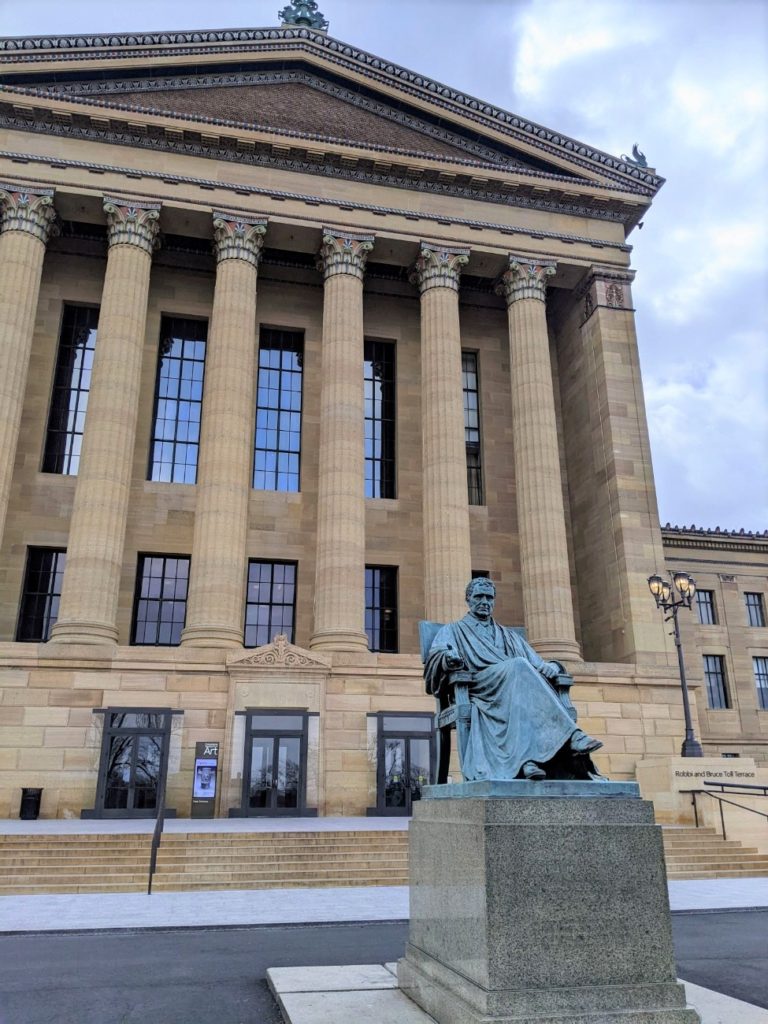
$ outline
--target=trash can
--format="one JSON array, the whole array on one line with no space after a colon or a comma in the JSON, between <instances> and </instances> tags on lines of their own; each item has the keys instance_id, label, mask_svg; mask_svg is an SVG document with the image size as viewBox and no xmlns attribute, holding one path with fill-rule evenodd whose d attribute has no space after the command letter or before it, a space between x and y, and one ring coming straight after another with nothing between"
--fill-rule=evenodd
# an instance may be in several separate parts
<instances>
[{"instance_id":1,"label":"trash can","mask_svg":"<svg viewBox=\"0 0 768 1024\"><path fill-rule=\"evenodd\" d=\"M39 816L42 792L42 788L22 788L19 816L20 820L36 820Z\"/></svg>"}]
</instances>

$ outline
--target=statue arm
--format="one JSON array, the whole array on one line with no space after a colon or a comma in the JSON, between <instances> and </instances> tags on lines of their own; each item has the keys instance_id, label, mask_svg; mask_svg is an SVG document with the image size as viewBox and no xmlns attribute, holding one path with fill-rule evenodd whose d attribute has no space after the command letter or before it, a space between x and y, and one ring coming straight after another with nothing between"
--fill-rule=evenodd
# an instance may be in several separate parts
<instances>
[{"instance_id":1,"label":"statue arm","mask_svg":"<svg viewBox=\"0 0 768 1024\"><path fill-rule=\"evenodd\" d=\"M519 644L522 644L524 651L524 655L534 668L546 678L550 680L555 679L562 671L562 666L557 662L547 661L538 654L527 641L518 635L516 639Z\"/></svg>"},{"instance_id":2,"label":"statue arm","mask_svg":"<svg viewBox=\"0 0 768 1024\"><path fill-rule=\"evenodd\" d=\"M425 663L424 675L426 691L435 695L439 694L447 681L447 669L452 668L462 667L463 663L459 664L452 664L453 660L461 662L461 658L456 648L456 642L451 628L448 624L438 632L433 642Z\"/></svg>"}]
</instances>

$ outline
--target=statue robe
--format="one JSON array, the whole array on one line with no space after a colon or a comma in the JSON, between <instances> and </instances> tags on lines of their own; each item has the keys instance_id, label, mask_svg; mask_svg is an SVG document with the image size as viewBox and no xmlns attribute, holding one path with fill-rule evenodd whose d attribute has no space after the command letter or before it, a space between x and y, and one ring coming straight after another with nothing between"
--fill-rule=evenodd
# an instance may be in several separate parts
<instances>
[{"instance_id":1,"label":"statue robe","mask_svg":"<svg viewBox=\"0 0 768 1024\"><path fill-rule=\"evenodd\" d=\"M471 711L471 726L465 750L459 750L464 778L469 781L478 779L511 780L517 778L525 761L545 764L566 744L577 727L542 672L549 676L554 674L555 666L541 658L520 635L490 620L486 625L468 613L463 619L442 627L435 637L425 665L426 691L438 695L448 682L443 660L446 653L460 657L475 677L469 688Z\"/></svg>"}]
</instances>

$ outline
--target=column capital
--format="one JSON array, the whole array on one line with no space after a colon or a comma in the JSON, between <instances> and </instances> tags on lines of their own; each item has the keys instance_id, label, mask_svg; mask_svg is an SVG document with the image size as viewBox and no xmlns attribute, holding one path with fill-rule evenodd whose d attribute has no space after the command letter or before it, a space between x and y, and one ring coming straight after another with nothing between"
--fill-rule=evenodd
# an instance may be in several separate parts
<instances>
[{"instance_id":1,"label":"column capital","mask_svg":"<svg viewBox=\"0 0 768 1024\"><path fill-rule=\"evenodd\" d=\"M129 199L104 197L103 208L107 218L109 247L124 244L132 245L141 248L150 256L159 245L159 222L160 204L139 203Z\"/></svg>"},{"instance_id":2,"label":"column capital","mask_svg":"<svg viewBox=\"0 0 768 1024\"><path fill-rule=\"evenodd\" d=\"M588 321L596 308L603 307L628 311L633 310L631 287L635 272L630 269L593 265L574 294L578 301L584 301L583 318L584 322Z\"/></svg>"},{"instance_id":3,"label":"column capital","mask_svg":"<svg viewBox=\"0 0 768 1024\"><path fill-rule=\"evenodd\" d=\"M345 274L353 276L362 281L364 275L368 254L373 250L375 239L373 235L356 234L332 228L324 227L322 241L317 260L318 269L323 273L326 280L334 275Z\"/></svg>"},{"instance_id":4,"label":"column capital","mask_svg":"<svg viewBox=\"0 0 768 1024\"><path fill-rule=\"evenodd\" d=\"M543 260L510 254L508 268L500 277L495 288L497 294L504 295L508 306L521 299L535 299L544 302L546 296L547 278L554 276L556 269L556 262L552 260Z\"/></svg>"},{"instance_id":5,"label":"column capital","mask_svg":"<svg viewBox=\"0 0 768 1024\"><path fill-rule=\"evenodd\" d=\"M54 190L0 183L0 232L21 231L31 234L46 245L55 225L56 213L53 204Z\"/></svg>"},{"instance_id":6,"label":"column capital","mask_svg":"<svg viewBox=\"0 0 768 1024\"><path fill-rule=\"evenodd\" d=\"M469 261L470 250L465 248L456 248L421 241L419 254L411 270L409 280L417 286L422 294L430 288L445 287L458 292L461 270Z\"/></svg>"},{"instance_id":7,"label":"column capital","mask_svg":"<svg viewBox=\"0 0 768 1024\"><path fill-rule=\"evenodd\" d=\"M223 212L213 211L214 251L218 263L228 259L238 259L257 267L261 259L267 227L267 220L255 219L240 215L233 215Z\"/></svg>"}]
</instances>

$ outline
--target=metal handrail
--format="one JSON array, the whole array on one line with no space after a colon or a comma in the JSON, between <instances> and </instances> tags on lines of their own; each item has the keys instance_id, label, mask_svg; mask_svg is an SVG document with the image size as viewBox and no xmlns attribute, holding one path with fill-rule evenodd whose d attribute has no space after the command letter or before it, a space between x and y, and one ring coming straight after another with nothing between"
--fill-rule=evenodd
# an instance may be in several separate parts
<instances>
[{"instance_id":1,"label":"metal handrail","mask_svg":"<svg viewBox=\"0 0 768 1024\"><path fill-rule=\"evenodd\" d=\"M692 797L692 803L694 811L695 827L699 829L699 818L696 797L699 794L706 795L718 801L721 822L722 836L724 840L727 840L723 804L728 804L737 808L757 815L764 818L768 821L768 813L737 803L713 792L710 790L699 789L695 790L680 790L681 793L689 793ZM746 795L767 795L765 794L743 794ZM766 788L757 786L756 789Z\"/></svg>"},{"instance_id":2,"label":"metal handrail","mask_svg":"<svg viewBox=\"0 0 768 1024\"><path fill-rule=\"evenodd\" d=\"M751 784L747 783L732 783L706 780L702 780L703 785L720 788L721 790L730 789L744 789L761 791L752 795L756 795L768 797L768 786L764 785Z\"/></svg>"},{"instance_id":3,"label":"metal handrail","mask_svg":"<svg viewBox=\"0 0 768 1024\"><path fill-rule=\"evenodd\" d=\"M152 895L152 890L153 876L156 870L157 855L164 827L165 815L165 780L163 779L159 788L158 797L158 811L151 844L148 879L147 895Z\"/></svg>"}]
</instances>

